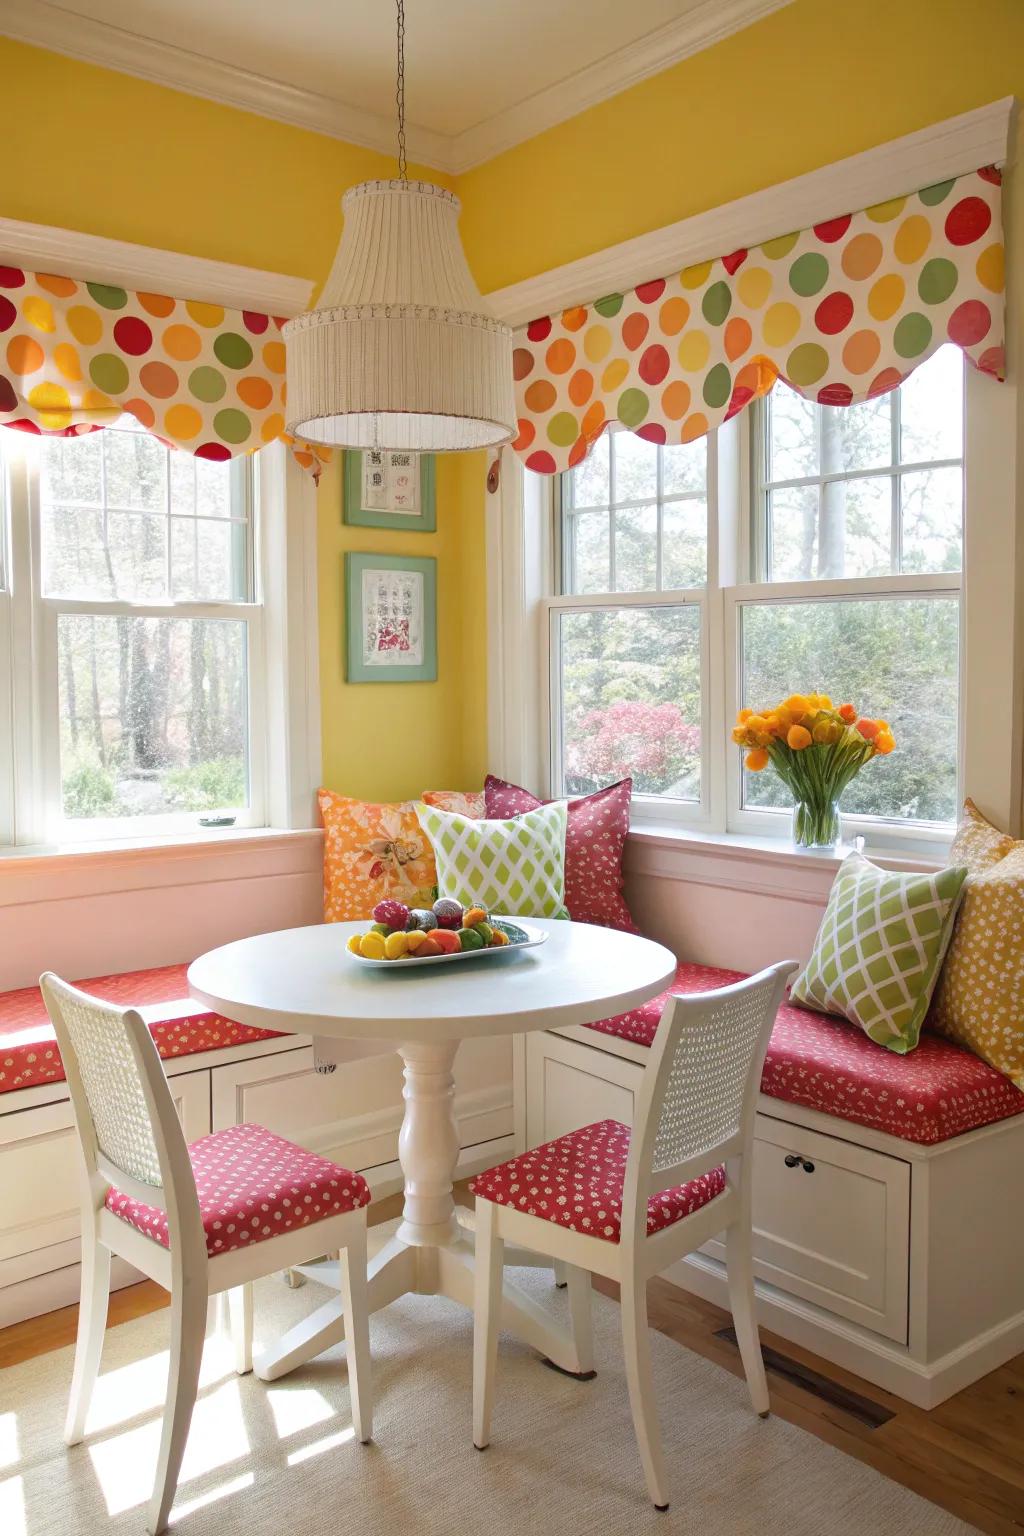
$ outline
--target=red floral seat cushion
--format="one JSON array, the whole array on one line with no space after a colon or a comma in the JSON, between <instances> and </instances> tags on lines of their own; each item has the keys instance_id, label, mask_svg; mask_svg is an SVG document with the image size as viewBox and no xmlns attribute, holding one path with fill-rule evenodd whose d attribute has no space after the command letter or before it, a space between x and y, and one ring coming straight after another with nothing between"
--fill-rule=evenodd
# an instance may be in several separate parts
<instances>
[{"instance_id":1,"label":"red floral seat cushion","mask_svg":"<svg viewBox=\"0 0 1024 1536\"><path fill-rule=\"evenodd\" d=\"M276 1037L278 1033L238 1024L216 1013L189 997L185 963L145 970L102 976L76 982L78 987L106 1001L137 1008L147 1024L162 1058L173 1058ZM65 1075L53 1030L38 986L0 993L0 1093L65 1079Z\"/></svg>"},{"instance_id":2,"label":"red floral seat cushion","mask_svg":"<svg viewBox=\"0 0 1024 1536\"><path fill-rule=\"evenodd\" d=\"M579 1129L476 1176L469 1185L475 1195L582 1233L615 1243L620 1240L623 1185L630 1140L630 1129L615 1120L605 1120ZM725 1189L725 1168L717 1167L683 1185L660 1192L648 1199L647 1235L670 1226L708 1204Z\"/></svg>"},{"instance_id":3,"label":"red floral seat cushion","mask_svg":"<svg viewBox=\"0 0 1024 1536\"><path fill-rule=\"evenodd\" d=\"M916 1050L901 1057L881 1047L849 1023L784 1002L779 1011L766 1058L761 1085L762 1093L882 1131L898 1138L930 1145L1024 1111L1024 1095L1010 1080L970 1052L938 1036L924 1033ZM670 990L631 1012L588 1026L596 1031L646 1046L651 1044L668 996L709 991L741 979L742 973L682 962Z\"/></svg>"},{"instance_id":4,"label":"red floral seat cushion","mask_svg":"<svg viewBox=\"0 0 1024 1536\"><path fill-rule=\"evenodd\" d=\"M565 901L572 920L634 933L639 932L623 896L622 858L629 825L632 780L627 778L585 797L569 800L565 852ZM522 788L489 774L485 782L486 817L505 820L548 803Z\"/></svg>"},{"instance_id":5,"label":"red floral seat cushion","mask_svg":"<svg viewBox=\"0 0 1024 1536\"><path fill-rule=\"evenodd\" d=\"M241 1124L199 1139L189 1146L208 1254L214 1257L368 1205L371 1197L365 1178L255 1125ZM111 1188L105 1202L107 1209L165 1248L169 1246L167 1213Z\"/></svg>"}]
</instances>

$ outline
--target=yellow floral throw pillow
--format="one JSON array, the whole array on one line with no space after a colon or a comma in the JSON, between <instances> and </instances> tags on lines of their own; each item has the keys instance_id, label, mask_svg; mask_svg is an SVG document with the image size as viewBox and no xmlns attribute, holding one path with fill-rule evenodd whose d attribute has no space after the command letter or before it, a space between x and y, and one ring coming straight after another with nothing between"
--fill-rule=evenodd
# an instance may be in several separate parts
<instances>
[{"instance_id":1,"label":"yellow floral throw pillow","mask_svg":"<svg viewBox=\"0 0 1024 1536\"><path fill-rule=\"evenodd\" d=\"M435 898L437 876L432 848L417 819L413 802L379 804L347 798L324 788L317 795L324 827L324 917L327 922L368 919L376 903L389 896L411 906L430 906Z\"/></svg>"},{"instance_id":2,"label":"yellow floral throw pillow","mask_svg":"<svg viewBox=\"0 0 1024 1536\"><path fill-rule=\"evenodd\" d=\"M426 804L440 810L465 816L471 819L480 820L486 817L485 795L483 790L477 792L441 791L425 791L422 796L422 801Z\"/></svg>"},{"instance_id":3,"label":"yellow floral throw pillow","mask_svg":"<svg viewBox=\"0 0 1024 1536\"><path fill-rule=\"evenodd\" d=\"M968 866L968 872L957 922L934 997L928 1023L932 1030L968 1048L1024 1090L1024 844L1002 833L988 822L969 800L951 852L951 862Z\"/></svg>"}]
</instances>

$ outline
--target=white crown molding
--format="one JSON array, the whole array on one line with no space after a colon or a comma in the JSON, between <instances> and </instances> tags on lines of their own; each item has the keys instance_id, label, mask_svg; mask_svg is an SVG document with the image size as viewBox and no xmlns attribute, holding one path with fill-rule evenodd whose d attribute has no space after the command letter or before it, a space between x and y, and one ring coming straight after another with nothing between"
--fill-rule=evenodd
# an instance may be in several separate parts
<instances>
[{"instance_id":1,"label":"white crown molding","mask_svg":"<svg viewBox=\"0 0 1024 1536\"><path fill-rule=\"evenodd\" d=\"M393 120L330 98L73 12L49 0L1 0L0 33L14 39L390 155L396 150ZM449 174L459 174L663 70L789 4L793 0L704 0L687 14L622 49L454 136L410 124L408 133L409 155L423 164Z\"/></svg>"},{"instance_id":2,"label":"white crown molding","mask_svg":"<svg viewBox=\"0 0 1024 1536\"><path fill-rule=\"evenodd\" d=\"M533 319L658 277L692 263L706 260L918 189L944 178L1005 161L1016 99L1010 96L822 168L605 249L486 295L489 308L499 319L516 328Z\"/></svg>"},{"instance_id":3,"label":"white crown molding","mask_svg":"<svg viewBox=\"0 0 1024 1536\"><path fill-rule=\"evenodd\" d=\"M39 224L0 218L0 259L28 269L161 293L173 297L218 303L288 318L308 308L314 285L309 280Z\"/></svg>"},{"instance_id":4,"label":"white crown molding","mask_svg":"<svg viewBox=\"0 0 1024 1536\"><path fill-rule=\"evenodd\" d=\"M703 50L789 4L793 0L706 0L680 17L635 42L578 71L449 139L445 169L458 174L470 169Z\"/></svg>"},{"instance_id":5,"label":"white crown molding","mask_svg":"<svg viewBox=\"0 0 1024 1536\"><path fill-rule=\"evenodd\" d=\"M397 147L393 120L193 52L181 46L167 44L67 10L49 0L2 0L0 7L0 35L110 69L393 156ZM410 125L407 134L410 157L442 170L448 138Z\"/></svg>"}]
</instances>

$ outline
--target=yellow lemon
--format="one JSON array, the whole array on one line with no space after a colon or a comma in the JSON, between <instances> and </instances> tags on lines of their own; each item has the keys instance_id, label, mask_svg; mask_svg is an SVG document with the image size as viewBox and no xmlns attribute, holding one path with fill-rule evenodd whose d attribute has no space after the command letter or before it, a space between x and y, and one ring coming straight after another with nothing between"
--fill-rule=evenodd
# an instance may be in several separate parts
<instances>
[{"instance_id":1,"label":"yellow lemon","mask_svg":"<svg viewBox=\"0 0 1024 1536\"><path fill-rule=\"evenodd\" d=\"M385 941L380 934L371 932L361 935L360 940L360 953L364 958L373 959L383 959L385 955Z\"/></svg>"},{"instance_id":2,"label":"yellow lemon","mask_svg":"<svg viewBox=\"0 0 1024 1536\"><path fill-rule=\"evenodd\" d=\"M398 931L389 934L384 941L384 955L389 960L396 960L408 953L408 935L403 931Z\"/></svg>"},{"instance_id":3,"label":"yellow lemon","mask_svg":"<svg viewBox=\"0 0 1024 1536\"><path fill-rule=\"evenodd\" d=\"M417 953L421 946L425 941L427 937L427 933L422 930L413 930L405 935L407 952L412 955Z\"/></svg>"},{"instance_id":4,"label":"yellow lemon","mask_svg":"<svg viewBox=\"0 0 1024 1536\"><path fill-rule=\"evenodd\" d=\"M347 942L347 947L348 951L354 954L361 954L361 943L362 935L356 934L352 934Z\"/></svg>"}]
</instances>

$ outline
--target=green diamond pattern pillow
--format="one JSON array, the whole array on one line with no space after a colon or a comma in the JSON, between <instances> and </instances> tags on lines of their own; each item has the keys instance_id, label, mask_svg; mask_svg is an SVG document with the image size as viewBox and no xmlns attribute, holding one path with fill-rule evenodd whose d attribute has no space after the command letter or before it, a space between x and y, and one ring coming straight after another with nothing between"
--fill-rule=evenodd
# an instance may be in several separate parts
<instances>
[{"instance_id":1,"label":"green diamond pattern pillow","mask_svg":"<svg viewBox=\"0 0 1024 1536\"><path fill-rule=\"evenodd\" d=\"M914 874L882 870L858 853L849 854L836 876L810 959L792 986L791 999L817 1011L842 1016L861 1027L872 1040L900 1054L914 1050L951 934L967 870L951 867L933 874Z\"/></svg>"},{"instance_id":2,"label":"green diamond pattern pillow","mask_svg":"<svg viewBox=\"0 0 1024 1536\"><path fill-rule=\"evenodd\" d=\"M418 819L434 850L440 895L500 914L523 917L569 918L564 902L564 874L567 804L563 799L507 820L476 820L417 802L415 808Z\"/></svg>"}]
</instances>

